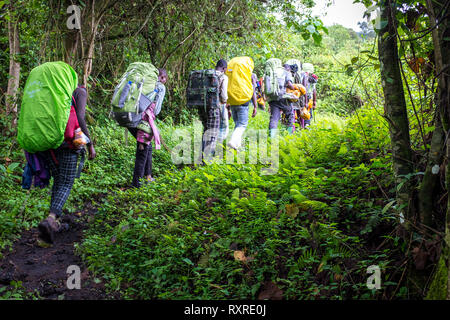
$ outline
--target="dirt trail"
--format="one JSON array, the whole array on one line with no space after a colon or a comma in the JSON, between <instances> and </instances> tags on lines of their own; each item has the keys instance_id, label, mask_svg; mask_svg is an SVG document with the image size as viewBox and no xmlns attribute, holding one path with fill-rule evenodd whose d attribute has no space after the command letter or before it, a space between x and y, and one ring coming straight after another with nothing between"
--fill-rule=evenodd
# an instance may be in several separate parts
<instances>
[{"instance_id":1,"label":"dirt trail","mask_svg":"<svg viewBox=\"0 0 450 320\"><path fill-rule=\"evenodd\" d=\"M0 287L9 285L12 280L20 281L27 292L38 293L41 299L60 299L95 300L113 298L106 295L104 285L100 283L95 283L94 278L83 264L80 257L74 254L74 243L82 241L82 232L87 226L87 221L97 210L90 205L79 214L65 214L63 220L69 224L69 230L55 235L55 242L51 247L45 248L38 245L38 229L34 228L23 233L21 238L13 244L12 252L5 252L3 258L0 262ZM81 273L81 289L67 289L66 282L68 277L67 268L71 265L76 265L80 267Z\"/></svg>"}]
</instances>

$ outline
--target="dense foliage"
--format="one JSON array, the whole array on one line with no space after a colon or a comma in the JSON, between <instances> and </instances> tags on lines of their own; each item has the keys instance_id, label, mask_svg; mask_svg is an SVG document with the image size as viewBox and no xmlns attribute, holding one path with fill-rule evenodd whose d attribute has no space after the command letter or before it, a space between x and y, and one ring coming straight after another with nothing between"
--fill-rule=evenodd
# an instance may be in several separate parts
<instances>
[{"instance_id":1,"label":"dense foliage","mask_svg":"<svg viewBox=\"0 0 450 320\"><path fill-rule=\"evenodd\" d=\"M438 188L440 198L434 202L435 225L424 230L420 224L406 233L396 197L404 182L398 185L393 167L389 115L383 107L385 101L375 31L365 22L361 34L338 25L327 28L308 13L314 1L213 1L206 7L203 1L105 1L93 10L90 0L82 5L85 31L83 40L66 30L66 2L14 1L15 11L7 10L10 1L0 1L3 26L14 20L19 25L21 74L17 105L20 109L21 90L30 70L44 61L69 60L89 87L88 124L96 146L97 158L86 163L81 178L77 179L64 212L81 212L89 206L97 209L82 242L76 244L76 251L98 279L105 283L109 292L119 292L124 298L157 299L270 299L280 295L285 299L401 299L424 298L430 287L431 277L439 258L440 247L428 249L423 262L425 243L431 239L441 239L446 206L444 188ZM185 106L186 79L190 70L213 67L218 58L228 59L244 54L253 58L257 75L262 77L264 61L275 56L285 61L293 57L313 64L319 77L317 114L309 130L296 130L293 136L281 131L279 169L275 175L261 175L262 164L174 165L169 150L177 146L176 130L184 129L193 134L201 128L196 113ZM138 190L129 188L134 163L135 141L109 117L110 102L115 80L132 61L150 61L169 70L168 93L157 123L166 146L153 152L155 181ZM35 227L47 214L50 198L48 188L25 191L20 188L24 157L15 140L15 111L7 107L1 110L0 124L0 250L8 250L23 230ZM432 135L436 128L433 105L436 86L430 54L431 36L423 36L414 41L403 41L399 48L404 88L409 98L406 102L415 170L402 179L419 183L426 170ZM414 31L428 28L428 20L419 11L413 27L401 13L405 8L397 10L400 37L414 37ZM369 290L366 285L368 266L378 265L382 271L382 290ZM7 27L0 32L0 61L6 66L10 58ZM250 118L249 129L268 129L269 113L260 110L256 118ZM7 88L8 68L2 68L0 78L0 88ZM423 264L419 272L413 271L418 262ZM441 291L435 281L432 293ZM16 283L10 292L16 292L21 285ZM6 95L2 95L2 105L8 104ZM446 264L440 261L440 277ZM369 8L373 1L363 1ZM91 56L92 65L85 64Z\"/></svg>"}]
</instances>

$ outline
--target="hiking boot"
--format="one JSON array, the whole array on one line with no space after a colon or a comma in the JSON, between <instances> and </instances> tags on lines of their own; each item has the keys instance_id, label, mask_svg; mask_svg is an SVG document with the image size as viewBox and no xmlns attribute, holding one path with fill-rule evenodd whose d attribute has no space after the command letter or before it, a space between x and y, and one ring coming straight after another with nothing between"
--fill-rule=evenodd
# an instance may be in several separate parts
<instances>
[{"instance_id":1,"label":"hiking boot","mask_svg":"<svg viewBox=\"0 0 450 320\"><path fill-rule=\"evenodd\" d=\"M67 223L61 224L61 222L57 219L50 215L38 225L38 229L40 233L39 237L43 240L48 243L53 243L54 241L55 233L56 233L67 230L68 229L68 225Z\"/></svg>"}]
</instances>

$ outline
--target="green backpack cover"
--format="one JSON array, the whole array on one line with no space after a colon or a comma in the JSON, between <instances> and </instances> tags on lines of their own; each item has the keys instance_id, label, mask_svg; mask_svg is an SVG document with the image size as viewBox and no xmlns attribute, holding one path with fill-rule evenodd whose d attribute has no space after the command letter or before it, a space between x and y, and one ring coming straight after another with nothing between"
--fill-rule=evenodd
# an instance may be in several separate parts
<instances>
[{"instance_id":1,"label":"green backpack cover","mask_svg":"<svg viewBox=\"0 0 450 320\"><path fill-rule=\"evenodd\" d=\"M152 101L156 93L155 88L159 73L158 69L150 63L139 62L135 62L130 64L126 71L119 80L111 100L113 115L120 126L132 128L137 127L141 119L141 115Z\"/></svg>"},{"instance_id":2,"label":"green backpack cover","mask_svg":"<svg viewBox=\"0 0 450 320\"><path fill-rule=\"evenodd\" d=\"M64 134L70 114L72 95L78 84L78 78L76 73L71 66L61 61L57 62L48 62L32 69L27 79L25 86L19 115L17 140L20 146L28 152L33 153L50 149L56 149L61 145L64 139Z\"/></svg>"}]
</instances>

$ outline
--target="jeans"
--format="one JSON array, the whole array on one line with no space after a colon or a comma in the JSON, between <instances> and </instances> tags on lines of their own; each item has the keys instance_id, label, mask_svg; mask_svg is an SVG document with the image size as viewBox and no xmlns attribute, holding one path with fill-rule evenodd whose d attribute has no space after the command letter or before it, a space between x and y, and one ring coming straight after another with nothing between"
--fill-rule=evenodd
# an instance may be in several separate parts
<instances>
[{"instance_id":1,"label":"jeans","mask_svg":"<svg viewBox=\"0 0 450 320\"><path fill-rule=\"evenodd\" d=\"M235 127L232 134L229 144L232 146L237 148L241 146L242 141L242 136L248 124L249 117L248 113L249 109L248 103L247 105L231 106L232 116L235 123Z\"/></svg>"}]
</instances>

